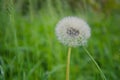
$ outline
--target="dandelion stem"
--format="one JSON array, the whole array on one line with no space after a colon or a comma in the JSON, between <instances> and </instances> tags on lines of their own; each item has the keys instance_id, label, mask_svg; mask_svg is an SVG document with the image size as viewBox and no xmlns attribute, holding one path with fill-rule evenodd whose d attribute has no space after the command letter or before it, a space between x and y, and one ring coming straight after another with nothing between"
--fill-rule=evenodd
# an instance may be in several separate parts
<instances>
[{"instance_id":1,"label":"dandelion stem","mask_svg":"<svg viewBox=\"0 0 120 80\"><path fill-rule=\"evenodd\" d=\"M91 59L94 63L100 72L101 74L102 79L103 77L103 80L107 80L103 72L97 63L91 55L88 50L84 47L83 47L86 52Z\"/></svg>"},{"instance_id":2,"label":"dandelion stem","mask_svg":"<svg viewBox=\"0 0 120 80\"><path fill-rule=\"evenodd\" d=\"M68 50L67 62L66 71L66 80L69 80L69 74L70 70L69 72L70 68L70 57L71 51L71 47L69 47Z\"/></svg>"}]
</instances>

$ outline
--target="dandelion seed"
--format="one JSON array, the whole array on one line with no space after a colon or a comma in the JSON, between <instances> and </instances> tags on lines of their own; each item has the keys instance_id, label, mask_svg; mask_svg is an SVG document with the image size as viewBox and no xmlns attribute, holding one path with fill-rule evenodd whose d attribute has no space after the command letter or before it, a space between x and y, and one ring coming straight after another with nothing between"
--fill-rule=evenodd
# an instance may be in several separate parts
<instances>
[{"instance_id":1,"label":"dandelion seed","mask_svg":"<svg viewBox=\"0 0 120 80\"><path fill-rule=\"evenodd\" d=\"M87 23L83 20L76 17L66 17L64 18L60 21L58 23L56 29L56 34L58 38L58 40L62 43L71 47L82 46L86 44L87 40L90 36L91 34L90 33L90 29Z\"/></svg>"}]
</instances>

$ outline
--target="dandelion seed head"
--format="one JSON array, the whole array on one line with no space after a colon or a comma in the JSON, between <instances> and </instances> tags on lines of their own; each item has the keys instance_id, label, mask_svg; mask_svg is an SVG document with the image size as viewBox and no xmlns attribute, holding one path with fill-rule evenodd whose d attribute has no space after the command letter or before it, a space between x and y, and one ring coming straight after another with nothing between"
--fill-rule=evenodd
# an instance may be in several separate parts
<instances>
[{"instance_id":1,"label":"dandelion seed head","mask_svg":"<svg viewBox=\"0 0 120 80\"><path fill-rule=\"evenodd\" d=\"M79 18L75 17L66 17L64 18L58 22L57 26L55 32L56 30L56 34L57 36L59 41L65 45L67 45L73 47L80 46L84 46L87 42L87 41L91 34L90 33L90 28L87 23L83 20Z\"/></svg>"}]
</instances>

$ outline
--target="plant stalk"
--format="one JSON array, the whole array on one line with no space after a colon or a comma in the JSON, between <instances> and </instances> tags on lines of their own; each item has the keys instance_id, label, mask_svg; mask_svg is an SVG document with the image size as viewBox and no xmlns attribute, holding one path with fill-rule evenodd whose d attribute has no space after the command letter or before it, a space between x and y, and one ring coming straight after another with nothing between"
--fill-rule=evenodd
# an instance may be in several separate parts
<instances>
[{"instance_id":1,"label":"plant stalk","mask_svg":"<svg viewBox=\"0 0 120 80\"><path fill-rule=\"evenodd\" d=\"M88 50L84 47L83 47L86 52L91 59L94 63L100 72L101 76L103 79L103 80L107 80L103 72L97 63L91 55Z\"/></svg>"},{"instance_id":2,"label":"plant stalk","mask_svg":"<svg viewBox=\"0 0 120 80\"><path fill-rule=\"evenodd\" d=\"M69 80L70 68L70 59L71 51L71 47L69 47L68 50L67 60L66 73L66 80Z\"/></svg>"}]
</instances>

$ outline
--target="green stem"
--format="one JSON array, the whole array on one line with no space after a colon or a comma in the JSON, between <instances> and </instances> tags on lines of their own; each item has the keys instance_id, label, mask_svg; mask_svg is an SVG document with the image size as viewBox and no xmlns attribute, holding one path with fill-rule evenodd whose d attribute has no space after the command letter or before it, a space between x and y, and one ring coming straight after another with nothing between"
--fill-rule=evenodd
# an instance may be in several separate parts
<instances>
[{"instance_id":1,"label":"green stem","mask_svg":"<svg viewBox=\"0 0 120 80\"><path fill-rule=\"evenodd\" d=\"M103 72L97 63L91 55L88 50L84 47L83 47L86 52L91 59L94 63L100 72L101 74L102 79L103 77L103 80L107 80Z\"/></svg>"},{"instance_id":2,"label":"green stem","mask_svg":"<svg viewBox=\"0 0 120 80\"><path fill-rule=\"evenodd\" d=\"M68 52L67 60L66 73L66 80L69 80L69 74L70 70L69 72L70 66L70 57L71 51L71 47L69 47Z\"/></svg>"}]
</instances>

